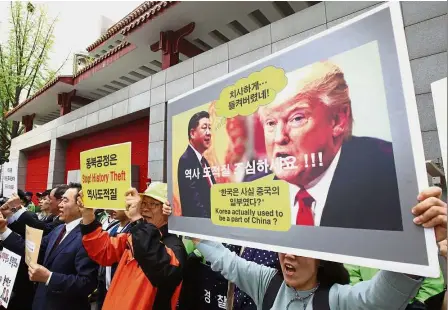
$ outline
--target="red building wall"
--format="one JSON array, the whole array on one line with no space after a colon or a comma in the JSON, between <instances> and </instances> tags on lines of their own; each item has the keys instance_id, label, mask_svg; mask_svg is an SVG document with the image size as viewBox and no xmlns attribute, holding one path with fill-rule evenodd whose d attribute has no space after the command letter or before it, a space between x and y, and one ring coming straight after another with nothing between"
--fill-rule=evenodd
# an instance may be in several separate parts
<instances>
[{"instance_id":1,"label":"red building wall","mask_svg":"<svg viewBox=\"0 0 448 310\"><path fill-rule=\"evenodd\" d=\"M50 146L46 146L41 148L26 152L27 162L27 167L25 187L23 190L33 192L33 201L36 205L38 203L36 195L37 192L41 192L47 189L48 174L49 162L50 150Z\"/></svg>"},{"instance_id":2,"label":"red building wall","mask_svg":"<svg viewBox=\"0 0 448 310\"><path fill-rule=\"evenodd\" d=\"M139 182L140 186L139 191L144 191L146 186L148 163L149 126L149 116L117 127L113 127L100 131L70 140L67 145L66 154L66 158L65 181L69 170L80 170L80 152L91 149L126 142L132 142L131 146L132 152L131 157L132 165L139 165Z\"/></svg>"}]
</instances>

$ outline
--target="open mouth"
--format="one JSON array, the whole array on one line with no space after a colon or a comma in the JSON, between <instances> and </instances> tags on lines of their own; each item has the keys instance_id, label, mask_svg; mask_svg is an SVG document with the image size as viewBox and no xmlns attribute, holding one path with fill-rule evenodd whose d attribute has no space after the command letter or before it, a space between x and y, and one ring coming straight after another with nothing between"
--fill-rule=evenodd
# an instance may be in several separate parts
<instances>
[{"instance_id":1,"label":"open mouth","mask_svg":"<svg viewBox=\"0 0 448 310\"><path fill-rule=\"evenodd\" d=\"M285 271L286 275L290 276L294 274L296 270L296 268L290 264L287 263L283 266L285 266Z\"/></svg>"},{"instance_id":2,"label":"open mouth","mask_svg":"<svg viewBox=\"0 0 448 310\"><path fill-rule=\"evenodd\" d=\"M291 154L281 152L277 152L279 153L276 153L275 157L278 158L286 158L292 155L289 155Z\"/></svg>"}]
</instances>

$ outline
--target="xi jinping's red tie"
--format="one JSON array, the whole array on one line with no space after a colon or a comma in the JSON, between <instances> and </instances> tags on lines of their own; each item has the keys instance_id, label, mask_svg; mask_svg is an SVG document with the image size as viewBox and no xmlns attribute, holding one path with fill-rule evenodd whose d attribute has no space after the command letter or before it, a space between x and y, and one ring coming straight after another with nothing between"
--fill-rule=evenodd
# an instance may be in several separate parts
<instances>
[{"instance_id":1,"label":"xi jinping's red tie","mask_svg":"<svg viewBox=\"0 0 448 310\"><path fill-rule=\"evenodd\" d=\"M299 208L296 219L296 225L314 226L314 221L313 216L312 205L315 200L314 199L305 189L300 189L295 198L298 203Z\"/></svg>"}]
</instances>

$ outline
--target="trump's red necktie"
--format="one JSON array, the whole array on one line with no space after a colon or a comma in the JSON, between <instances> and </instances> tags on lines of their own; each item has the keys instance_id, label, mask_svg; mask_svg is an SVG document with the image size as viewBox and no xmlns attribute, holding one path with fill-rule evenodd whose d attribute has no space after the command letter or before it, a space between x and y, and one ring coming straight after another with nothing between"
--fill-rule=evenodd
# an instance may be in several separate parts
<instances>
[{"instance_id":1,"label":"trump's red necktie","mask_svg":"<svg viewBox=\"0 0 448 310\"><path fill-rule=\"evenodd\" d=\"M299 208L296 219L296 225L314 226L314 221L312 207L313 202L315 201L313 197L304 189L300 189L295 198L298 204Z\"/></svg>"}]
</instances>

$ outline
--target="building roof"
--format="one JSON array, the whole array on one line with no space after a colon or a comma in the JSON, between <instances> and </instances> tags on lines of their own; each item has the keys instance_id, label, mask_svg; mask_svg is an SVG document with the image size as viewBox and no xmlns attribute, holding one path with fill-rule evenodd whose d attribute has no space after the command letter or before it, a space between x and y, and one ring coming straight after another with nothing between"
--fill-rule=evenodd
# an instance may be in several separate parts
<instances>
[{"instance_id":1,"label":"building roof","mask_svg":"<svg viewBox=\"0 0 448 310\"><path fill-rule=\"evenodd\" d=\"M82 69L77 72L74 76L58 76L47 83L40 89L26 100L22 102L14 108L6 112L5 115L6 118L10 116L30 102L32 101L41 95L46 91L53 86L58 83L63 83L71 85L75 85L75 78L79 76L83 73L86 72L98 64L107 59L131 44L128 42L123 42L107 53L96 59L91 63Z\"/></svg>"},{"instance_id":2,"label":"building roof","mask_svg":"<svg viewBox=\"0 0 448 310\"><path fill-rule=\"evenodd\" d=\"M58 83L63 83L71 85L73 85L73 77L71 76L58 76L48 82L40 89L35 93L27 99L19 104L17 106L10 110L5 113L5 118L9 117L11 115L15 112L40 95L53 86Z\"/></svg>"},{"instance_id":3,"label":"building roof","mask_svg":"<svg viewBox=\"0 0 448 310\"><path fill-rule=\"evenodd\" d=\"M90 45L86 48L89 53L102 43L117 33L127 25L143 14L149 9L154 6L158 4L158 1L146 1L140 5L130 13L112 26L101 36L94 43Z\"/></svg>"},{"instance_id":4,"label":"building roof","mask_svg":"<svg viewBox=\"0 0 448 310\"><path fill-rule=\"evenodd\" d=\"M78 72L75 73L74 77L76 77L87 71L93 67L107 58L108 58L116 53L129 45L130 45L130 43L125 41L121 43L114 48L109 51L105 54L100 57L95 59L94 61L78 71Z\"/></svg>"},{"instance_id":5,"label":"building roof","mask_svg":"<svg viewBox=\"0 0 448 310\"><path fill-rule=\"evenodd\" d=\"M108 29L106 33L89 46L86 48L90 52L107 40L116 34L121 30L123 34L127 34L134 30L161 13L168 8L178 2L176 1L145 1L125 17ZM102 62L130 45L130 42L124 41L96 59L91 63L77 72L72 76L59 76L50 81L30 97L12 109L5 113L5 117L9 117L21 108L38 97L51 87L59 82L71 85L75 84L75 78L83 74Z\"/></svg>"},{"instance_id":6,"label":"building roof","mask_svg":"<svg viewBox=\"0 0 448 310\"><path fill-rule=\"evenodd\" d=\"M123 35L127 35L139 27L155 17L160 14L167 9L177 3L179 3L179 1L159 1L153 6L147 9L145 13L142 14L132 22L130 23L121 30L121 34Z\"/></svg>"}]
</instances>

